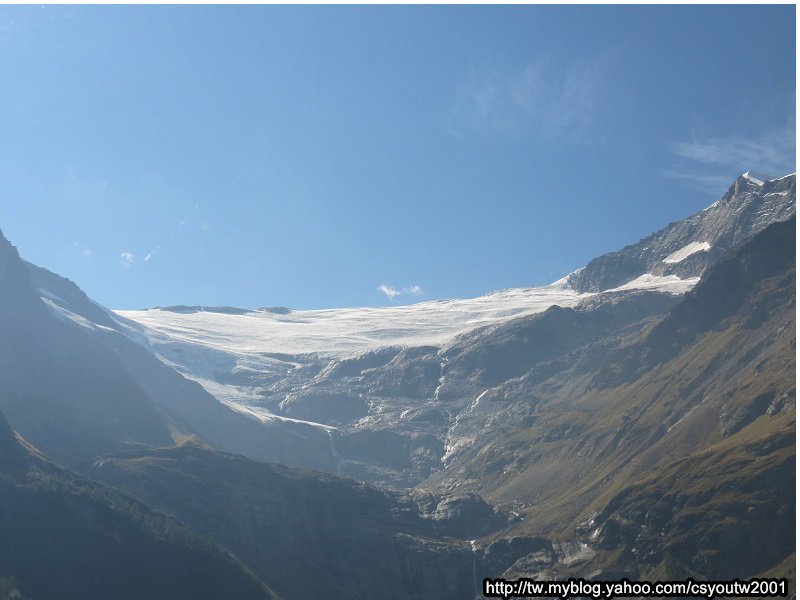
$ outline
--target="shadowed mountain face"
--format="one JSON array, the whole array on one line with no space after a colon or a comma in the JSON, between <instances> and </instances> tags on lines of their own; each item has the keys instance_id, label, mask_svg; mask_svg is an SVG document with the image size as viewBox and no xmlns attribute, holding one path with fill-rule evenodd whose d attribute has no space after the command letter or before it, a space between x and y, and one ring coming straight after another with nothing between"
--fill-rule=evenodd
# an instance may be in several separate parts
<instances>
[{"instance_id":1,"label":"shadowed mountain face","mask_svg":"<svg viewBox=\"0 0 800 600\"><path fill-rule=\"evenodd\" d=\"M128 375L123 365L100 344L86 336L72 323L63 321L46 308L35 291L28 272L14 248L0 234L0 338L3 342L0 346L0 408L17 430L47 453L70 465L88 464L92 457L106 451L119 450L131 444L163 445L172 442L168 423L155 404Z\"/></svg>"},{"instance_id":2,"label":"shadowed mountain face","mask_svg":"<svg viewBox=\"0 0 800 600\"><path fill-rule=\"evenodd\" d=\"M108 378L124 391L133 389L140 401L156 408L174 438L178 440L195 434L224 450L277 461L287 464L334 470L329 439L324 430L300 423L274 421L265 422L253 416L236 412L222 404L196 383L187 379L130 338L123 323L119 322L111 312L91 301L79 287L70 281L39 267L23 261L25 268L19 274L22 289L32 290L25 305L36 308L46 334L56 339L58 335L69 335L72 351L66 354L63 347L55 347L52 352L55 361L91 365L94 357L82 348L105 354L104 361L113 365L114 371ZM104 390L94 369L84 367L82 377L87 385L96 383L96 388L81 395L65 384L60 394L66 401L76 404L78 410L91 412L93 399L102 394L109 395L110 391ZM56 448L48 442L52 434L25 430L26 434L48 451L54 458L72 463L72 448ZM35 340L28 339L27 332L32 326L31 322L14 320L25 345L31 346ZM120 449L120 445L107 445L84 454L90 459L98 455L100 450L111 451ZM141 440L151 445L168 445L172 438L164 437L156 440ZM44 356L40 344L31 349L31 355ZM51 372L50 377L55 385L62 386L64 382ZM53 320L67 333L53 332ZM21 378L28 372L24 370L12 374ZM85 468L92 464L89 460L79 466ZM140 441L128 433L131 440Z\"/></svg>"},{"instance_id":3,"label":"shadowed mountain face","mask_svg":"<svg viewBox=\"0 0 800 600\"><path fill-rule=\"evenodd\" d=\"M226 545L285 599L317 597L362 599L397 598L464 599L474 594L472 548L467 540L495 531L507 525L507 519L474 495L438 498L389 492L355 481L321 473L295 470L198 447L186 446L101 459L95 466L93 476L134 493L149 504L164 510Z\"/></svg>"},{"instance_id":4,"label":"shadowed mountain face","mask_svg":"<svg viewBox=\"0 0 800 600\"><path fill-rule=\"evenodd\" d=\"M0 581L14 581L15 593L27 598L100 599L181 598L188 599L229 597L255 599L269 599L275 597L257 578L250 574L228 553L212 542L195 534L173 519L156 512L129 496L71 474L52 464L21 438L17 438L0 414L0 532Z\"/></svg>"}]
</instances>

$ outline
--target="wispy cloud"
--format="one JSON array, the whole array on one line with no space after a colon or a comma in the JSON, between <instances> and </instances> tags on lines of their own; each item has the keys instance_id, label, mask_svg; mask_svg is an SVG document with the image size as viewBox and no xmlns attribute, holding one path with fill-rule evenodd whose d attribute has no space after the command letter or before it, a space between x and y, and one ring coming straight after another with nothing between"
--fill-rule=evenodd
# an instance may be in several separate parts
<instances>
[{"instance_id":1,"label":"wispy cloud","mask_svg":"<svg viewBox=\"0 0 800 600\"><path fill-rule=\"evenodd\" d=\"M470 134L517 136L534 135L551 139L557 138L585 142L595 141L600 138L597 114L599 107L603 60L595 59L560 66L553 61L540 59L515 72L490 72L477 75L462 89L452 110L448 131L456 137L464 137Z\"/></svg>"},{"instance_id":2,"label":"wispy cloud","mask_svg":"<svg viewBox=\"0 0 800 600\"><path fill-rule=\"evenodd\" d=\"M384 294L388 299L393 301L400 296L405 295L411 295L417 297L422 296L424 292L420 286L415 284L412 284L400 289L394 287L386 284L382 284L377 287L377 290Z\"/></svg>"},{"instance_id":3,"label":"wispy cloud","mask_svg":"<svg viewBox=\"0 0 800 600\"><path fill-rule=\"evenodd\" d=\"M393 287L385 284L382 284L377 287L377 290L384 294L389 300L393 300L402 293Z\"/></svg>"},{"instance_id":4,"label":"wispy cloud","mask_svg":"<svg viewBox=\"0 0 800 600\"><path fill-rule=\"evenodd\" d=\"M674 153L682 157L709 165L726 166L734 165L746 169L767 171L774 175L781 175L794 170L795 158L795 131L789 128L765 132L754 138L736 137L707 138L702 140L695 139L690 142L675 142L672 147Z\"/></svg>"},{"instance_id":5,"label":"wispy cloud","mask_svg":"<svg viewBox=\"0 0 800 600\"><path fill-rule=\"evenodd\" d=\"M131 252L125 251L120 254L120 265L124 268L129 268L133 264L135 256Z\"/></svg>"},{"instance_id":6,"label":"wispy cloud","mask_svg":"<svg viewBox=\"0 0 800 600\"><path fill-rule=\"evenodd\" d=\"M720 175L711 173L693 172L682 171L677 169L664 169L661 173L666 176L675 179L682 180L690 186L708 193L720 195L731 185L734 174Z\"/></svg>"},{"instance_id":7,"label":"wispy cloud","mask_svg":"<svg viewBox=\"0 0 800 600\"><path fill-rule=\"evenodd\" d=\"M760 131L750 136L741 135L722 137L693 137L691 141L674 142L670 149L677 158L677 165L663 171L666 176L683 180L700 189L707 191L721 192L731 182L731 177L746 171L752 171L770 176L781 176L796 170L795 127L782 128Z\"/></svg>"}]
</instances>

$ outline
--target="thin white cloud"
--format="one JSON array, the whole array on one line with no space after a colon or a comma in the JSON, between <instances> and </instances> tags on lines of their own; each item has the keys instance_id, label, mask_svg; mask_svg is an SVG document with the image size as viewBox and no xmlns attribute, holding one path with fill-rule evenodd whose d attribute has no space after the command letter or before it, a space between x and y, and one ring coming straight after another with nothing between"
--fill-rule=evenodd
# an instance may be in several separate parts
<instances>
[{"instance_id":1,"label":"thin white cloud","mask_svg":"<svg viewBox=\"0 0 800 600\"><path fill-rule=\"evenodd\" d=\"M382 284L377 287L377 290L384 294L389 300L393 300L402 293L398 290L391 286L384 284Z\"/></svg>"},{"instance_id":2,"label":"thin white cloud","mask_svg":"<svg viewBox=\"0 0 800 600\"><path fill-rule=\"evenodd\" d=\"M796 171L795 127L786 127L777 129L763 130L752 135L694 137L691 141L674 142L671 146L671 150L680 163L662 172L666 176L683 180L700 189L722 193L731 182L731 178L746 171L750 171L776 177Z\"/></svg>"},{"instance_id":3,"label":"thin white cloud","mask_svg":"<svg viewBox=\"0 0 800 600\"><path fill-rule=\"evenodd\" d=\"M384 284L379 285L376 289L384 294L388 299L393 301L400 296L407 295L412 295L416 297L422 296L424 292L419 285L413 284L407 286L401 289L398 289L392 286Z\"/></svg>"},{"instance_id":4,"label":"thin white cloud","mask_svg":"<svg viewBox=\"0 0 800 600\"><path fill-rule=\"evenodd\" d=\"M131 252L125 251L120 254L120 263L123 268L129 268L133 264L135 256Z\"/></svg>"},{"instance_id":5,"label":"thin white cloud","mask_svg":"<svg viewBox=\"0 0 800 600\"><path fill-rule=\"evenodd\" d=\"M452 110L448 131L458 138L471 134L518 136L533 135L549 139L566 138L573 141L594 142L600 137L598 112L600 105L603 60L593 59L566 65L556 65L552 61L540 59L515 72L496 72L481 74L464 86Z\"/></svg>"},{"instance_id":6,"label":"thin white cloud","mask_svg":"<svg viewBox=\"0 0 800 600\"><path fill-rule=\"evenodd\" d=\"M684 181L693 188L701 190L710 194L722 195L731 184L733 175L722 175L706 173L693 173L672 169L666 169L661 172L664 176Z\"/></svg>"},{"instance_id":7,"label":"thin white cloud","mask_svg":"<svg viewBox=\"0 0 800 600\"><path fill-rule=\"evenodd\" d=\"M735 166L743 170L767 171L771 175L779 176L795 170L795 130L787 128L765 132L752 137L737 136L695 139L689 142L677 142L672 145L673 152L683 158L711 166Z\"/></svg>"}]
</instances>

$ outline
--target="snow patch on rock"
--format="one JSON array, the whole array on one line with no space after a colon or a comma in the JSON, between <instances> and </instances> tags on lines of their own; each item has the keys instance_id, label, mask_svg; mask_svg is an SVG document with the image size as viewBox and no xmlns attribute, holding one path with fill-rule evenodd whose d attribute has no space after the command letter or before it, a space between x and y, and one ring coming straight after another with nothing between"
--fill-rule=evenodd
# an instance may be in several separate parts
<instances>
[{"instance_id":1,"label":"snow patch on rock","mask_svg":"<svg viewBox=\"0 0 800 600\"><path fill-rule=\"evenodd\" d=\"M703 251L708 251L711 247L710 242L692 242L669 255L663 259L663 262L668 264L681 262L693 254Z\"/></svg>"}]
</instances>

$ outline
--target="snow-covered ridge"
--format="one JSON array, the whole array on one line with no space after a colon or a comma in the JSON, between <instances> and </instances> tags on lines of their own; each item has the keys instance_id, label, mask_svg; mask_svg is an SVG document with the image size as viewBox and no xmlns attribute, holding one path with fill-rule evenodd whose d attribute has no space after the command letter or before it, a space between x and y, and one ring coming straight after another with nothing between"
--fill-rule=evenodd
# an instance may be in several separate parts
<instances>
[{"instance_id":1,"label":"snow-covered ridge","mask_svg":"<svg viewBox=\"0 0 800 600\"><path fill-rule=\"evenodd\" d=\"M239 357L245 356L258 357L258 362L264 361L266 354L297 355L315 353L338 355L356 354L384 346L444 346L458 335L482 326L521 316L539 313L554 305L569 307L594 294L575 292L562 279L550 285L536 288L508 289L472 299L441 300L394 307L373 307L292 311L285 314L267 311L252 311L239 314L199 311L181 312L159 309L116 311L118 315L141 325L148 344L157 351L160 344L185 344L187 353L195 346ZM684 280L674 276L664 277L643 276L623 286L620 290L644 289L672 293L684 293L696 283L696 278Z\"/></svg>"},{"instance_id":2,"label":"snow-covered ridge","mask_svg":"<svg viewBox=\"0 0 800 600\"><path fill-rule=\"evenodd\" d=\"M286 357L268 358L268 354L297 355L314 354L353 355L388 346L446 346L457 336L481 326L543 311L554 305L569 307L602 291L650 290L679 294L690 290L708 263L729 248L773 222L787 218L794 213L794 175L764 181L747 171L741 176L749 185L731 187L728 194L705 210L669 226L634 245L595 259L587 266L547 286L503 290L477 298L421 302L403 306L310 310L266 309L251 311L228 307L205 310L201 307L182 307L116 312L134 326L137 339L158 353L167 346L184 357L171 353L170 359L182 365L193 364L192 373L213 365L224 368L231 359L239 365L252 363L258 371L266 360L282 363ZM632 274L625 261L631 255L641 266L637 276ZM699 260L686 261L692 255Z\"/></svg>"},{"instance_id":3,"label":"snow-covered ridge","mask_svg":"<svg viewBox=\"0 0 800 600\"><path fill-rule=\"evenodd\" d=\"M158 309L115 312L119 315L143 325L151 346L167 340L198 344L233 354L255 354L272 353L292 355L314 353L349 354L384 346L442 345L457 335L481 326L522 315L540 312L553 305L570 306L577 304L587 294L579 294L560 283L538 288L509 289L472 299L442 300L392 307L373 307L293 311L283 314L267 311L253 311L240 314L198 311L184 313Z\"/></svg>"}]
</instances>

